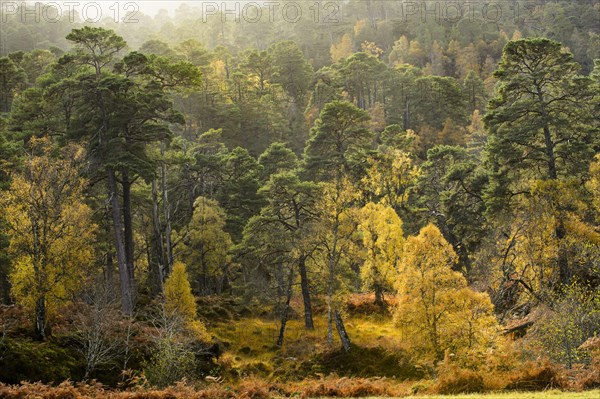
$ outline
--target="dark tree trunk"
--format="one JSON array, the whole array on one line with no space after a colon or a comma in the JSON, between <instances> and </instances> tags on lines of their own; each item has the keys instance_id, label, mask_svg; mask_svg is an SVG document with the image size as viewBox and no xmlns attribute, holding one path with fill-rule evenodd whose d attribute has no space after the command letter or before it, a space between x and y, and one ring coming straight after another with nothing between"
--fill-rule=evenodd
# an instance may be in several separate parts
<instances>
[{"instance_id":1,"label":"dark tree trunk","mask_svg":"<svg viewBox=\"0 0 600 399\"><path fill-rule=\"evenodd\" d=\"M111 293L113 290L114 278L113 267L114 269L113 260L113 253L110 251L106 253L106 271L105 280L107 288Z\"/></svg>"},{"instance_id":2,"label":"dark tree trunk","mask_svg":"<svg viewBox=\"0 0 600 399\"><path fill-rule=\"evenodd\" d=\"M553 180L557 180L557 176L556 161L554 151L554 143L552 139L549 127L545 125L544 130L544 134L546 149L546 154L548 158L547 160L548 168L548 177Z\"/></svg>"},{"instance_id":3,"label":"dark tree trunk","mask_svg":"<svg viewBox=\"0 0 600 399\"><path fill-rule=\"evenodd\" d=\"M381 309L385 310L386 306L382 287L378 284L377 283L374 287L375 297L375 304L381 308Z\"/></svg>"},{"instance_id":4,"label":"dark tree trunk","mask_svg":"<svg viewBox=\"0 0 600 399\"><path fill-rule=\"evenodd\" d=\"M341 342L344 349L347 352L351 349L351 342L344 325L342 317L337 308L334 312L335 322L337 331L340 337Z\"/></svg>"},{"instance_id":5,"label":"dark tree trunk","mask_svg":"<svg viewBox=\"0 0 600 399\"><path fill-rule=\"evenodd\" d=\"M153 296L159 295L163 290L164 268L164 261L163 240L161 230L161 225L158 207L158 194L157 190L156 179L152 180L152 210L153 228L152 247L150 259L150 271L151 289Z\"/></svg>"},{"instance_id":6,"label":"dark tree trunk","mask_svg":"<svg viewBox=\"0 0 600 399\"><path fill-rule=\"evenodd\" d=\"M201 267L202 272L199 277L200 285L200 294L203 295L208 295L208 279L207 266L202 256Z\"/></svg>"},{"instance_id":7,"label":"dark tree trunk","mask_svg":"<svg viewBox=\"0 0 600 399\"><path fill-rule=\"evenodd\" d=\"M165 241L164 252L164 275L168 276L172 267L173 259L171 237L171 221L167 187L166 176L166 166L163 160L161 167L161 183L163 207L163 214L165 226L164 237ZM161 142L160 148L161 154L164 158L164 144Z\"/></svg>"},{"instance_id":8,"label":"dark tree trunk","mask_svg":"<svg viewBox=\"0 0 600 399\"><path fill-rule=\"evenodd\" d=\"M112 295L114 291L114 271L113 256L112 247L106 252L105 277L105 281L108 291ZM107 219L105 224L106 234L107 238L111 236L110 225L111 227L110 214L107 207L107 213L106 215Z\"/></svg>"},{"instance_id":9,"label":"dark tree trunk","mask_svg":"<svg viewBox=\"0 0 600 399\"><path fill-rule=\"evenodd\" d=\"M541 104L541 108L542 116L545 121L543 128L546 151L548 172L548 178L555 181L558 177L556 165L555 144L553 140L548 122L549 118L541 86L538 89L538 98ZM562 284L567 284L570 279L568 263L568 256L563 246L563 240L566 235L564 224L561 218L558 223L558 225L555 230L555 234L559 242L559 250L557 264L559 271L559 279Z\"/></svg>"},{"instance_id":10,"label":"dark tree trunk","mask_svg":"<svg viewBox=\"0 0 600 399\"><path fill-rule=\"evenodd\" d=\"M131 186L132 184L129 178L127 170L122 170L123 206L123 214L124 236L125 254L126 258L127 270L131 287L131 292L134 298L135 296L135 288L134 281L135 283L134 266L134 243L133 234L132 215L131 192Z\"/></svg>"},{"instance_id":11,"label":"dark tree trunk","mask_svg":"<svg viewBox=\"0 0 600 399\"><path fill-rule=\"evenodd\" d=\"M192 179L191 173L189 169L189 165L185 164L183 169L184 173L184 177L186 184L187 200L189 209L188 217L191 219L193 215L194 207L194 202L196 197L195 194L195 188L194 190L195 185Z\"/></svg>"},{"instance_id":12,"label":"dark tree trunk","mask_svg":"<svg viewBox=\"0 0 600 399\"><path fill-rule=\"evenodd\" d=\"M555 143L553 140L549 125L549 117L541 85L537 89L537 96L540 103L542 117L544 121L543 131L544 133L544 141L547 159L548 173L548 178L553 180L557 180L556 158L554 149Z\"/></svg>"},{"instance_id":13,"label":"dark tree trunk","mask_svg":"<svg viewBox=\"0 0 600 399\"><path fill-rule=\"evenodd\" d=\"M10 291L11 285L10 287L10 282L6 273L3 268L0 268L0 303L1 303L5 305L10 305L11 303Z\"/></svg>"},{"instance_id":14,"label":"dark tree trunk","mask_svg":"<svg viewBox=\"0 0 600 399\"><path fill-rule=\"evenodd\" d=\"M231 296L232 292L232 286L230 282L229 275L229 264L225 264L223 267L223 276L221 282L221 292L228 292Z\"/></svg>"},{"instance_id":15,"label":"dark tree trunk","mask_svg":"<svg viewBox=\"0 0 600 399\"><path fill-rule=\"evenodd\" d=\"M403 128L404 130L408 130L410 126L410 120L409 103L409 99L407 98L405 98L405 106L403 122Z\"/></svg>"},{"instance_id":16,"label":"dark tree trunk","mask_svg":"<svg viewBox=\"0 0 600 399\"><path fill-rule=\"evenodd\" d=\"M290 307L290 303L292 295L293 279L293 267L292 267L289 274L288 278L288 282L286 290L286 301L283 307L281 315L281 323L277 342L277 346L282 347L284 339L284 335Z\"/></svg>"},{"instance_id":17,"label":"dark tree trunk","mask_svg":"<svg viewBox=\"0 0 600 399\"><path fill-rule=\"evenodd\" d=\"M283 265L280 261L277 265L277 288L278 304L278 308L280 308L280 298L284 296L285 292L284 287L285 282L284 279L284 270Z\"/></svg>"},{"instance_id":18,"label":"dark tree trunk","mask_svg":"<svg viewBox=\"0 0 600 399\"><path fill-rule=\"evenodd\" d=\"M568 255L564 243L564 239L566 235L566 231L562 217L559 221L555 231L556 236L559 241L558 256L557 263L559 274L559 280L562 285L568 285L571 279L571 274L569 268Z\"/></svg>"},{"instance_id":19,"label":"dark tree trunk","mask_svg":"<svg viewBox=\"0 0 600 399\"><path fill-rule=\"evenodd\" d=\"M468 251L466 247L467 246L462 243L458 243L458 248L454 248L457 253L459 257L460 263L464 266L466 277L469 278L471 277L471 272L472 268L471 261Z\"/></svg>"},{"instance_id":20,"label":"dark tree trunk","mask_svg":"<svg viewBox=\"0 0 600 399\"><path fill-rule=\"evenodd\" d=\"M302 254L299 260L299 269L301 281L301 288L303 299L304 309L305 327L310 330L314 330L314 325L312 313L312 308L310 294L309 283L307 274L306 263L306 255Z\"/></svg>"},{"instance_id":21,"label":"dark tree trunk","mask_svg":"<svg viewBox=\"0 0 600 399\"><path fill-rule=\"evenodd\" d=\"M460 262L459 262L452 266L452 269L459 272L462 272L461 267L465 266L464 267L467 277L468 277L471 270L471 263L468 252L465 245L458 239L449 226L446 218L443 213L436 210L435 214L436 214L437 223L444 237L452 246L455 251L459 257Z\"/></svg>"},{"instance_id":22,"label":"dark tree trunk","mask_svg":"<svg viewBox=\"0 0 600 399\"><path fill-rule=\"evenodd\" d=\"M361 263L360 265L358 262L352 262L349 266L351 267L350 268L353 272L355 274L354 283L355 290L358 292L361 290L362 284L360 276Z\"/></svg>"},{"instance_id":23,"label":"dark tree trunk","mask_svg":"<svg viewBox=\"0 0 600 399\"><path fill-rule=\"evenodd\" d=\"M120 206L118 196L117 184L114 170L108 168L108 178L109 198L111 209L114 236L115 240L115 247L119 271L120 284L122 308L123 312L128 316L133 316L133 298L131 284L128 271L123 233L123 224L121 218Z\"/></svg>"},{"instance_id":24,"label":"dark tree trunk","mask_svg":"<svg viewBox=\"0 0 600 399\"><path fill-rule=\"evenodd\" d=\"M10 110L10 90L8 87L7 77L3 77L0 86L3 90L0 90L0 112L4 113L8 113Z\"/></svg>"},{"instance_id":25,"label":"dark tree trunk","mask_svg":"<svg viewBox=\"0 0 600 399\"><path fill-rule=\"evenodd\" d=\"M51 333L47 324L47 315L46 308L45 299L42 295L42 297L38 298L36 302L35 311L36 320L35 325L35 335L37 339L41 340L45 340Z\"/></svg>"}]
</instances>

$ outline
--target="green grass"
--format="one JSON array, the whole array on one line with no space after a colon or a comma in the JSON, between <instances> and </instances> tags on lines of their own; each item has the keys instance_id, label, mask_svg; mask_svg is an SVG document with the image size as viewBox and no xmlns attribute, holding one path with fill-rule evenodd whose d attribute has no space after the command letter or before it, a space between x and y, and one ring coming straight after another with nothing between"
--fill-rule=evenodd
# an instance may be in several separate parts
<instances>
[{"instance_id":1,"label":"green grass","mask_svg":"<svg viewBox=\"0 0 600 399\"><path fill-rule=\"evenodd\" d=\"M237 320L220 321L211 323L207 326L210 333L224 343L226 350L223 358L232 367L239 370L243 374L251 373L262 377L275 376L279 378L314 378L332 371L342 375L355 376L370 376L374 375L389 376L405 376L404 370L391 370L389 375L380 370L372 370L373 365L379 365L378 359L372 357L375 351L403 354L400 348L400 335L389 318L361 316L347 317L346 326L355 349L356 356L371 356L364 359L365 363L355 364L357 359L340 357L339 362L352 363L353 368L338 369L336 359L319 359L319 365L314 364L318 356L341 347L336 333L334 337L335 341L333 346L327 345L327 318L321 314L314 314L315 329L311 332L305 329L303 319L297 318L288 321L283 347L279 348L275 345L279 331L278 321L256 317L247 317ZM321 361L327 364L321 366ZM394 363L400 364L398 359ZM395 371L402 372L398 375Z\"/></svg>"},{"instance_id":2,"label":"green grass","mask_svg":"<svg viewBox=\"0 0 600 399\"><path fill-rule=\"evenodd\" d=\"M279 326L277 320L268 320L258 317L247 317L240 320L232 320L211 323L208 327L209 332L228 344L227 352L243 360L256 360L267 361L271 360L276 352L283 356L301 358L308 358L317 351L329 349L326 342L327 330L327 324L325 315L315 313L314 318L315 329L311 331L306 330L302 319L289 319L286 330L283 348L276 348L275 343L277 339ZM361 316L346 318L346 326L352 342L357 345L366 347L381 346L388 349L397 349L400 345L400 333L394 326L392 320L379 317L370 317ZM341 346L336 333L334 348Z\"/></svg>"},{"instance_id":3,"label":"green grass","mask_svg":"<svg viewBox=\"0 0 600 399\"><path fill-rule=\"evenodd\" d=\"M322 312L314 314L315 330L307 331L304 327L301 304L295 304L296 317L288 322L284 344L281 348L274 345L278 334L278 321L261 315L250 314L240 318L226 318L207 322L208 331L224 344L225 352L214 375L220 375L228 381L235 381L239 378L252 377L274 383L301 383L305 380L314 381L333 374L335 378L370 377L377 376L396 377L402 382L406 378L406 389L393 389L391 393L399 395L415 392L433 392L427 389L435 382L427 379L424 389L414 390L411 385L420 384L426 376L416 374L404 367L407 363L406 343L391 317L378 314L355 313L346 315L345 323L355 349L348 355L340 351L340 344L337 339L333 347L326 343L327 326L326 317ZM534 392L509 392L477 394L423 396L409 396L404 398L441 399L600 399L600 390L583 392L564 392L556 391ZM363 392L380 393L386 390L368 390ZM489 386L500 388L501 382ZM328 391L311 391L315 393ZM391 355L398 357L391 359Z\"/></svg>"},{"instance_id":4,"label":"green grass","mask_svg":"<svg viewBox=\"0 0 600 399\"><path fill-rule=\"evenodd\" d=\"M552 390L541 392L513 392L499 393L477 394L448 395L418 396L412 396L402 398L404 399L487 399L596 399L600 398L600 391L599 389L581 392L565 392L557 390ZM385 399L381 397L371 397L366 399Z\"/></svg>"}]
</instances>

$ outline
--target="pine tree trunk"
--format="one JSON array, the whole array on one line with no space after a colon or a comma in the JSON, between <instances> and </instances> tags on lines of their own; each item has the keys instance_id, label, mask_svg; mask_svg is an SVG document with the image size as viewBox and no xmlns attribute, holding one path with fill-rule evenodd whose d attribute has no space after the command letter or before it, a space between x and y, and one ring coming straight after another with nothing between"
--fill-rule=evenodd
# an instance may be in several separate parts
<instances>
[{"instance_id":1,"label":"pine tree trunk","mask_svg":"<svg viewBox=\"0 0 600 399\"><path fill-rule=\"evenodd\" d=\"M132 297L135 298L135 286L134 263L134 243L133 234L132 215L131 192L131 187L132 183L129 179L127 170L122 170L122 177L123 199L123 214L124 236L125 252L127 269Z\"/></svg>"},{"instance_id":2,"label":"pine tree trunk","mask_svg":"<svg viewBox=\"0 0 600 399\"><path fill-rule=\"evenodd\" d=\"M278 309L281 309L280 303L281 297L283 297L285 293L284 284L285 284L284 277L284 270L283 264L282 262L278 262L277 267L277 305Z\"/></svg>"},{"instance_id":3,"label":"pine tree trunk","mask_svg":"<svg viewBox=\"0 0 600 399\"><path fill-rule=\"evenodd\" d=\"M562 218L559 215L560 221L559 219L558 225L555 230L555 234L558 241L558 257L557 262L559 274L559 280L562 285L568 285L571 279L568 261L568 255L565 246L564 239L566 235L566 232Z\"/></svg>"},{"instance_id":4,"label":"pine tree trunk","mask_svg":"<svg viewBox=\"0 0 600 399\"><path fill-rule=\"evenodd\" d=\"M163 206L163 214L165 225L164 237L165 241L164 252L165 256L164 275L169 276L171 268L173 264L173 259L171 237L171 221L167 187L166 176L166 166L163 159L161 166L161 183ZM164 145L161 141L160 147L161 157L164 157Z\"/></svg>"},{"instance_id":5,"label":"pine tree trunk","mask_svg":"<svg viewBox=\"0 0 600 399\"><path fill-rule=\"evenodd\" d=\"M230 294L228 295L233 295L232 285L231 285L229 277L229 265L225 265L221 285L221 292L226 292Z\"/></svg>"},{"instance_id":6,"label":"pine tree trunk","mask_svg":"<svg viewBox=\"0 0 600 399\"><path fill-rule=\"evenodd\" d=\"M115 240L115 247L119 271L120 284L122 308L123 312L128 316L133 316L133 298L127 265L124 240L123 235L123 227L118 196L117 184L114 170L108 168L108 178L109 198L111 209L114 236Z\"/></svg>"},{"instance_id":7,"label":"pine tree trunk","mask_svg":"<svg viewBox=\"0 0 600 399\"><path fill-rule=\"evenodd\" d=\"M537 96L540 103L541 112L544 123L543 127L544 137L545 150L547 157L548 174L548 178L552 180L557 180L556 158L554 149L555 145L552 136L549 125L549 120L550 118L547 111L543 91L540 85L537 89Z\"/></svg>"},{"instance_id":8,"label":"pine tree trunk","mask_svg":"<svg viewBox=\"0 0 600 399\"><path fill-rule=\"evenodd\" d=\"M556 160L554 152L554 143L553 143L549 127L545 125L544 130L544 134L546 149L546 154L548 158L547 160L548 168L548 177L553 180L556 180L557 178Z\"/></svg>"},{"instance_id":9,"label":"pine tree trunk","mask_svg":"<svg viewBox=\"0 0 600 399\"><path fill-rule=\"evenodd\" d=\"M114 274L113 255L112 248L109 248L106 253L105 276L105 281L107 288L111 295L114 291ZM110 229L111 221L110 213L108 211L108 205L107 210L105 226L106 237L110 237L111 233Z\"/></svg>"},{"instance_id":10,"label":"pine tree trunk","mask_svg":"<svg viewBox=\"0 0 600 399\"><path fill-rule=\"evenodd\" d=\"M314 330L314 325L312 313L312 309L309 284L306 267L306 255L302 254L299 261L299 269L301 281L301 289L303 298L304 310L305 327L309 330Z\"/></svg>"},{"instance_id":11,"label":"pine tree trunk","mask_svg":"<svg viewBox=\"0 0 600 399\"><path fill-rule=\"evenodd\" d=\"M189 165L185 164L183 169L184 173L184 180L186 183L185 185L187 193L187 199L189 210L188 217L191 219L193 215L194 207L195 196L194 183L189 169L190 169Z\"/></svg>"},{"instance_id":12,"label":"pine tree trunk","mask_svg":"<svg viewBox=\"0 0 600 399\"><path fill-rule=\"evenodd\" d=\"M4 270L0 270L0 303L6 305L11 305L10 288L10 282L8 278L7 274Z\"/></svg>"},{"instance_id":13,"label":"pine tree trunk","mask_svg":"<svg viewBox=\"0 0 600 399\"><path fill-rule=\"evenodd\" d=\"M110 251L106 253L106 269L105 282L108 290L112 293L113 291L114 278L113 267L113 255L111 251Z\"/></svg>"},{"instance_id":14,"label":"pine tree trunk","mask_svg":"<svg viewBox=\"0 0 600 399\"><path fill-rule=\"evenodd\" d=\"M403 128L404 130L408 130L410 126L410 122L409 117L410 119L409 106L409 101L408 97L406 98L405 99L405 106L403 122Z\"/></svg>"},{"instance_id":15,"label":"pine tree trunk","mask_svg":"<svg viewBox=\"0 0 600 399\"><path fill-rule=\"evenodd\" d=\"M202 271L200 275L200 293L203 297L204 296L209 294L208 289L208 281L207 283L208 278L207 265L205 260L204 259L204 252L202 248L200 250L202 254L200 263L201 265L201 269Z\"/></svg>"},{"instance_id":16,"label":"pine tree trunk","mask_svg":"<svg viewBox=\"0 0 600 399\"><path fill-rule=\"evenodd\" d=\"M290 270L286 292L286 301L282 311L281 318L281 322L279 334L277 342L277 346L282 347L284 339L284 335L290 307L290 303L292 295L293 277L293 266Z\"/></svg>"},{"instance_id":17,"label":"pine tree trunk","mask_svg":"<svg viewBox=\"0 0 600 399\"><path fill-rule=\"evenodd\" d=\"M540 100L542 116L545 122L543 128L546 151L548 172L548 178L555 181L558 177L556 165L555 144L553 140L548 122L549 118L544 99L543 93L541 87L537 88L539 102ZM568 263L568 256L563 246L563 240L566 235L564 224L562 219L560 219L555 230L555 235L559 242L559 247L557 263L559 274L559 279L562 284L567 285L570 279Z\"/></svg>"},{"instance_id":18,"label":"pine tree trunk","mask_svg":"<svg viewBox=\"0 0 600 399\"><path fill-rule=\"evenodd\" d=\"M150 259L150 275L152 284L152 292L153 296L159 295L163 290L164 268L164 260L163 241L161 231L161 224L158 207L158 196L156 180L155 178L152 182L152 210L153 228L152 249Z\"/></svg>"}]
</instances>

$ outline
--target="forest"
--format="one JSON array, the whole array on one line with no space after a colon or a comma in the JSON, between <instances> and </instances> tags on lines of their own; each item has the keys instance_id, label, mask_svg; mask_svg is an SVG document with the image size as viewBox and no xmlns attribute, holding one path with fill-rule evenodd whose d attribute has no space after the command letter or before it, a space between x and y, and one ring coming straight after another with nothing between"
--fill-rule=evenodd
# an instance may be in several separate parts
<instances>
[{"instance_id":1,"label":"forest","mask_svg":"<svg viewBox=\"0 0 600 399\"><path fill-rule=\"evenodd\" d=\"M153 15L130 1L95 13L55 3L0 2L0 384L0 398L214 398L357 397L557 390L600 394L600 0L524 0L488 2L346 0L332 1L283 0L275 2L188 2Z\"/></svg>"}]
</instances>

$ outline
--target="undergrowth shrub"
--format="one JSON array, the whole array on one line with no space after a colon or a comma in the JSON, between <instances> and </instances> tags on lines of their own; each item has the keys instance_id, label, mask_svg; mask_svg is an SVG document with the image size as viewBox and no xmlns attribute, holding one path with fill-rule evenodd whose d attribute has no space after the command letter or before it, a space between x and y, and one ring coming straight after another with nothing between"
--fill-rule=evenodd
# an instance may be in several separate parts
<instances>
[{"instance_id":1,"label":"undergrowth shrub","mask_svg":"<svg viewBox=\"0 0 600 399\"><path fill-rule=\"evenodd\" d=\"M571 368L576 364L591 364L590 352L580 347L588 339L595 336L600 329L600 290L594 289L581 284L574 283L564 288L562 293L552 295L554 303L552 308L542 308L538 319L528 334L527 340L536 347L541 347L546 355L553 361Z\"/></svg>"},{"instance_id":2,"label":"undergrowth shrub","mask_svg":"<svg viewBox=\"0 0 600 399\"><path fill-rule=\"evenodd\" d=\"M246 379L241 381L237 388L238 394L238 398L257 399L268 399L274 396L272 392L277 392L276 386L268 384L266 381L259 379Z\"/></svg>"},{"instance_id":3,"label":"undergrowth shrub","mask_svg":"<svg viewBox=\"0 0 600 399\"><path fill-rule=\"evenodd\" d=\"M160 387L165 387L187 377L191 376L195 365L195 356L184 343L182 344L173 339L164 339L157 343L157 347L151 358L145 365L145 374L151 384Z\"/></svg>"},{"instance_id":4,"label":"undergrowth shrub","mask_svg":"<svg viewBox=\"0 0 600 399\"><path fill-rule=\"evenodd\" d=\"M591 369L587 371L580 379L575 386L579 389L586 390L600 388L600 367L596 366Z\"/></svg>"},{"instance_id":5,"label":"undergrowth shrub","mask_svg":"<svg viewBox=\"0 0 600 399\"><path fill-rule=\"evenodd\" d=\"M93 399L97 398L110 399L199 399L204 398L217 399L270 399L276 397L300 397L305 398L322 396L337 397L398 396L406 396L409 392L408 387L395 381L383 378L379 379L369 379L361 378L357 379L341 378L333 375L319 380L308 380L295 383L279 384L269 383L261 379L252 378L241 381L236 385L218 384L213 384L205 386L196 386L183 382L160 390L147 387L140 387L125 391L116 391L105 389L101 384L74 384L68 381L54 387L38 383L24 383L20 385L6 385L0 384L0 399Z\"/></svg>"},{"instance_id":6,"label":"undergrowth shrub","mask_svg":"<svg viewBox=\"0 0 600 399\"><path fill-rule=\"evenodd\" d=\"M591 365L577 381L576 387L580 389L589 389L600 388L600 337L596 336L589 339L579 348L589 352L591 359Z\"/></svg>"},{"instance_id":7,"label":"undergrowth shrub","mask_svg":"<svg viewBox=\"0 0 600 399\"><path fill-rule=\"evenodd\" d=\"M352 377L393 377L401 379L419 378L423 375L414 365L408 355L400 350L392 351L379 347L368 348L352 345L351 350L347 352L342 349L321 353L309 361L304 363L301 368L305 375L326 374L334 373L341 376Z\"/></svg>"},{"instance_id":8,"label":"undergrowth shrub","mask_svg":"<svg viewBox=\"0 0 600 399\"><path fill-rule=\"evenodd\" d=\"M272 366L264 362L260 361L255 361L243 364L238 368L240 376L245 377L250 376L263 377L267 377L273 370Z\"/></svg>"},{"instance_id":9,"label":"undergrowth shrub","mask_svg":"<svg viewBox=\"0 0 600 399\"><path fill-rule=\"evenodd\" d=\"M213 322L216 321L229 321L235 319L237 314L236 302L231 298L226 298L214 295L212 296L204 296L196 297L197 308L199 317L205 320Z\"/></svg>"},{"instance_id":10,"label":"undergrowth shrub","mask_svg":"<svg viewBox=\"0 0 600 399\"><path fill-rule=\"evenodd\" d=\"M46 385L40 382L32 383L23 383L17 386L13 386L0 384L0 399L28 399L32 398L55 399L84 399L100 397L105 397L107 393L100 384L80 384L74 385L71 381L66 381L57 386Z\"/></svg>"},{"instance_id":11,"label":"undergrowth shrub","mask_svg":"<svg viewBox=\"0 0 600 399\"><path fill-rule=\"evenodd\" d=\"M462 368L454 364L443 364L438 370L438 378L433 388L435 392L442 394L451 394L470 393L481 392L485 390L484 379L481 372Z\"/></svg>"},{"instance_id":12,"label":"undergrowth shrub","mask_svg":"<svg viewBox=\"0 0 600 399\"><path fill-rule=\"evenodd\" d=\"M359 397L382 396L406 396L409 392L408 387L391 380L384 378L356 378L338 377L334 375L318 380L307 380L302 382L300 386L296 385L297 391L287 392L288 396L294 396L299 395L303 398L322 397Z\"/></svg>"},{"instance_id":13,"label":"undergrowth shrub","mask_svg":"<svg viewBox=\"0 0 600 399\"><path fill-rule=\"evenodd\" d=\"M389 295L385 297L385 308L383 308L378 304L375 303L375 295L371 293L372 294L356 294L350 295L346 302L346 309L349 315L359 315L368 316L377 315L390 316L391 314L390 310L397 302L395 296Z\"/></svg>"},{"instance_id":14,"label":"undergrowth shrub","mask_svg":"<svg viewBox=\"0 0 600 399\"><path fill-rule=\"evenodd\" d=\"M53 382L58 382L70 379L79 379L83 377L85 368L84 359L74 351L60 346L53 340L42 342L33 341L28 339L12 338L5 338L0 345L0 381L11 384L15 384L27 380L41 381L46 383Z\"/></svg>"},{"instance_id":15,"label":"undergrowth shrub","mask_svg":"<svg viewBox=\"0 0 600 399\"><path fill-rule=\"evenodd\" d=\"M504 388L511 390L524 390L529 391L544 390L554 388L566 388L567 384L557 367L549 362L538 364L531 362L527 362L511 373L508 385Z\"/></svg>"}]
</instances>

